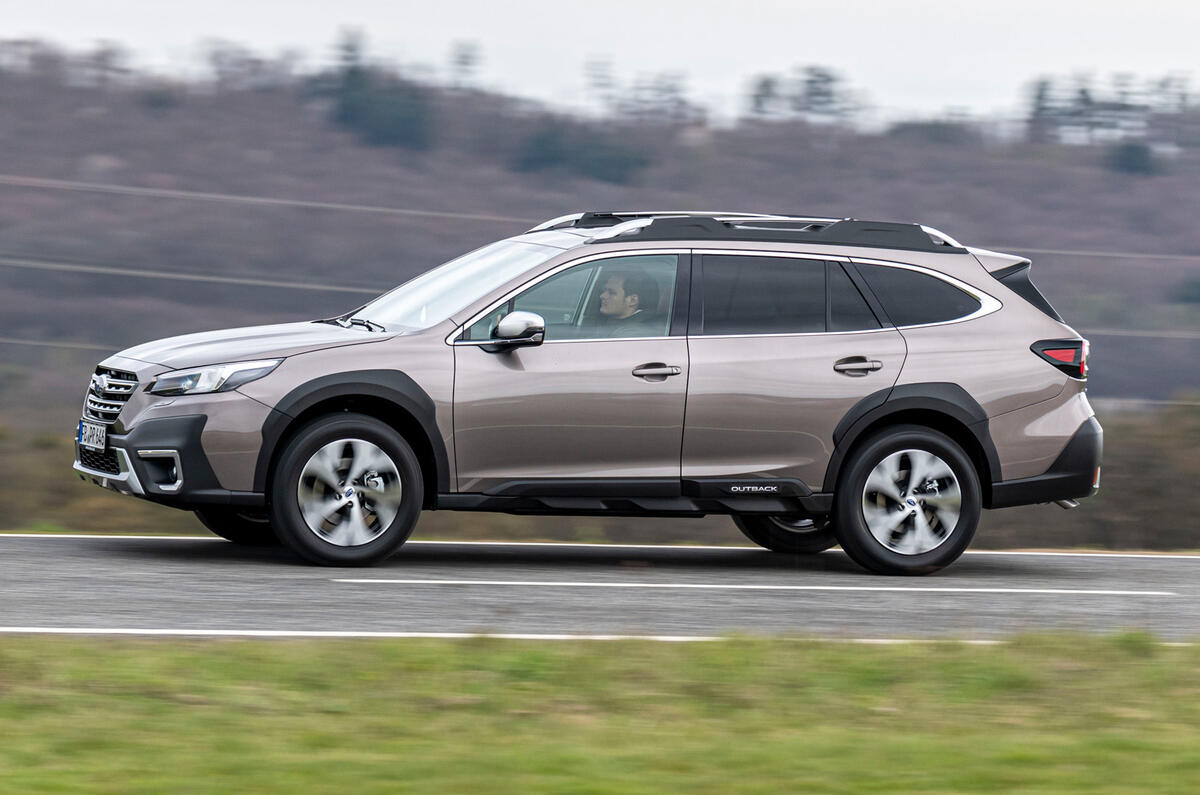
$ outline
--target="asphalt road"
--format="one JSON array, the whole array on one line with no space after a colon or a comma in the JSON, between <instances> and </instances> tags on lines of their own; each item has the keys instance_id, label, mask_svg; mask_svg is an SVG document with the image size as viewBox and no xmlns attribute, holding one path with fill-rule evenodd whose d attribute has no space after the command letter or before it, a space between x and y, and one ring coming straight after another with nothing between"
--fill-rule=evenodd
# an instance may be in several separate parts
<instances>
[{"instance_id":1,"label":"asphalt road","mask_svg":"<svg viewBox=\"0 0 1200 795\"><path fill-rule=\"evenodd\" d=\"M1017 632L1055 630L1107 632L1138 627L1170 640L1200 640L1200 556L1161 556L970 552L950 568L930 578L888 578L866 574L837 550L810 557L789 557L751 548L642 547L586 545L410 542L396 558L369 569L321 568L300 564L282 550L247 549L216 539L0 535L0 632L144 632L148 634L491 634L533 636L623 635L694 638L745 632L852 639L1001 638Z\"/></svg>"}]
</instances>

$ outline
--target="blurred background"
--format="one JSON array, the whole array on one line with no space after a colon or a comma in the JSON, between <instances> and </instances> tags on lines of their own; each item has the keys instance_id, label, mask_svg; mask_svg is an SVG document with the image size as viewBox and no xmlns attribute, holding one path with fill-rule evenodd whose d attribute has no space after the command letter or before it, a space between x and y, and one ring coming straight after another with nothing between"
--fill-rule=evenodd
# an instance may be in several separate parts
<instances>
[{"instance_id":1,"label":"blurred background","mask_svg":"<svg viewBox=\"0 0 1200 795\"><path fill-rule=\"evenodd\" d=\"M215 328L314 318L339 313L457 254L557 215L585 209L713 209L796 213L924 222L967 243L1031 257L1034 280L1059 311L1092 343L1090 393L1106 431L1103 491L1074 512L1046 506L990 512L982 520L977 546L1195 549L1200 536L1200 100L1196 95L1198 7L1182 2L1143 3L1131 28L1127 10L1018 0L987 9L940 0L897 4L761 2L744 11L702 2L610 2L586 9L536 2L426 4L345 0L334 9L291 3L211 1L165 12L159 2L63 2L6 6L0 41L0 529L202 532L191 515L102 492L74 479L71 440L89 373L105 355L144 340ZM727 517L687 521L524 517L427 513L417 536L744 543Z\"/></svg>"}]
</instances>

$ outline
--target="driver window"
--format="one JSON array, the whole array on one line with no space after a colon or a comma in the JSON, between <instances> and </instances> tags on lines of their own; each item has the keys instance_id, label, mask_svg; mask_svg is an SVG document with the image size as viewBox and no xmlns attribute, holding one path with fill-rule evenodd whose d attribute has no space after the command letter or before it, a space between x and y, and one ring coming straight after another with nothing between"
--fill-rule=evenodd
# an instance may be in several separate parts
<instances>
[{"instance_id":1,"label":"driver window","mask_svg":"<svg viewBox=\"0 0 1200 795\"><path fill-rule=\"evenodd\" d=\"M546 323L545 340L623 338L667 336L676 280L677 254L606 258L578 265L548 278L509 300L469 327L464 335L465 341L490 339L501 318L513 311L529 311L541 315Z\"/></svg>"}]
</instances>

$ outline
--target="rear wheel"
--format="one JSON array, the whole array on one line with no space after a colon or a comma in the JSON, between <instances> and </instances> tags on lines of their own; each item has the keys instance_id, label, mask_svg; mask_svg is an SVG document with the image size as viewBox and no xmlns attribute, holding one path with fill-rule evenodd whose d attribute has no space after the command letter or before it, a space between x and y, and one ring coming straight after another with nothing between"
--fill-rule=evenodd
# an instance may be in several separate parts
<instances>
[{"instance_id":1,"label":"rear wheel","mask_svg":"<svg viewBox=\"0 0 1200 795\"><path fill-rule=\"evenodd\" d=\"M815 554L835 546L838 542L827 517L803 518L781 516L735 515L732 519L745 536L756 544L772 551L789 554Z\"/></svg>"},{"instance_id":2,"label":"rear wheel","mask_svg":"<svg viewBox=\"0 0 1200 795\"><path fill-rule=\"evenodd\" d=\"M928 574L949 565L961 555L973 537L981 512L981 492L976 467L959 445L946 435L923 426L904 425L886 429L870 437L856 450L840 476L835 497L835 529L843 550L857 563L877 573L911 575Z\"/></svg>"},{"instance_id":3,"label":"rear wheel","mask_svg":"<svg viewBox=\"0 0 1200 795\"><path fill-rule=\"evenodd\" d=\"M282 542L309 562L326 565L365 565L379 562L397 551L410 535L419 517L424 491L421 468L410 446L391 426L366 415L347 413L322 417L306 425L291 438L277 460L271 487L271 517Z\"/></svg>"},{"instance_id":4,"label":"rear wheel","mask_svg":"<svg viewBox=\"0 0 1200 795\"><path fill-rule=\"evenodd\" d=\"M193 511L205 527L217 535L236 544L251 546L277 546L279 541L270 524L268 516L263 512L255 512L235 509L225 506L213 506Z\"/></svg>"}]
</instances>

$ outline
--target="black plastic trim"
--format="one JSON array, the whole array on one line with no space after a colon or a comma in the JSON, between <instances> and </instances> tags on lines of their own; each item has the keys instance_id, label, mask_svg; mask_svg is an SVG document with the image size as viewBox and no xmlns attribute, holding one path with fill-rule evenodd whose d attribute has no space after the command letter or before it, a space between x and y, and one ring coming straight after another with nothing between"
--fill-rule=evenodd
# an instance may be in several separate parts
<instances>
[{"instance_id":1,"label":"black plastic trim","mask_svg":"<svg viewBox=\"0 0 1200 795\"><path fill-rule=\"evenodd\" d=\"M1027 260L989 273L991 275L1023 299L1048 316L1061 323L1063 319L1031 280L1030 276L1031 262Z\"/></svg>"},{"instance_id":2,"label":"black plastic trim","mask_svg":"<svg viewBox=\"0 0 1200 795\"><path fill-rule=\"evenodd\" d=\"M961 386L945 381L901 385L871 393L854 405L835 428L833 435L834 448L823 483L823 492L833 492L847 452L866 429L878 421L903 411L919 410L935 412L947 416L966 428L978 443L985 455L990 473L1000 473L999 458L991 438L986 412Z\"/></svg>"},{"instance_id":3,"label":"black plastic trim","mask_svg":"<svg viewBox=\"0 0 1200 795\"><path fill-rule=\"evenodd\" d=\"M848 246L960 254L968 253L965 248L938 244L917 224L844 219L821 226L816 222L806 228L794 222L783 222L766 219L742 219L732 222L724 222L711 217L693 216L689 217L657 217L649 224L619 237L586 241L592 243L634 240L704 240L755 241ZM631 218L618 215L589 213L575 222L575 226L610 226Z\"/></svg>"},{"instance_id":4,"label":"black plastic trim","mask_svg":"<svg viewBox=\"0 0 1200 795\"><path fill-rule=\"evenodd\" d=\"M865 277L859 272L857 263L851 262L842 263L844 270L858 289L872 311L883 328L894 328L895 324L887 314L882 304L867 283Z\"/></svg>"},{"instance_id":5,"label":"black plastic trim","mask_svg":"<svg viewBox=\"0 0 1200 795\"><path fill-rule=\"evenodd\" d=\"M708 497L604 496L512 496L475 493L437 494L436 508L447 510L484 511L526 515L580 515L625 516L698 517L710 514L731 514L754 513L772 515L811 515L828 513L832 506L832 494L816 494L805 497L739 496Z\"/></svg>"},{"instance_id":6,"label":"black plastic trim","mask_svg":"<svg viewBox=\"0 0 1200 795\"><path fill-rule=\"evenodd\" d=\"M642 478L638 479L606 478L573 479L565 478L540 478L505 482L482 493L489 496L529 497L676 497L681 495L679 478Z\"/></svg>"},{"instance_id":7,"label":"black plastic trim","mask_svg":"<svg viewBox=\"0 0 1200 795\"><path fill-rule=\"evenodd\" d=\"M693 254L687 253L677 255L677 272L674 299L669 332L669 336L675 337L686 336L690 309L693 262Z\"/></svg>"},{"instance_id":8,"label":"black plastic trim","mask_svg":"<svg viewBox=\"0 0 1200 795\"><path fill-rule=\"evenodd\" d=\"M122 436L109 436L110 446L123 448L145 492L144 499L189 511L195 506L211 504L261 506L265 501L262 493L233 491L222 488L204 452L201 438L208 419L207 415L183 415L142 421L130 432ZM165 492L154 480L154 459L149 460L138 457L137 450L161 449L177 451L184 480L179 492Z\"/></svg>"},{"instance_id":9,"label":"black plastic trim","mask_svg":"<svg viewBox=\"0 0 1200 795\"><path fill-rule=\"evenodd\" d=\"M438 492L448 491L450 482L448 457L436 421L436 411L433 401L416 382L404 373L393 370L362 370L327 375L302 384L283 397L271 412L263 425L261 445L254 476L254 490L265 492L267 477L276 446L292 422L310 408L325 400L349 397L367 397L383 399L393 404L417 421L434 456Z\"/></svg>"},{"instance_id":10,"label":"black plastic trim","mask_svg":"<svg viewBox=\"0 0 1200 795\"><path fill-rule=\"evenodd\" d=\"M1091 417L1080 426L1046 473L1033 477L992 483L990 500L984 507L998 508L1049 502L1062 499L1078 499L1092 496L1097 490L1094 486L1096 469L1101 465L1103 450L1103 431L1095 417Z\"/></svg>"}]
</instances>

